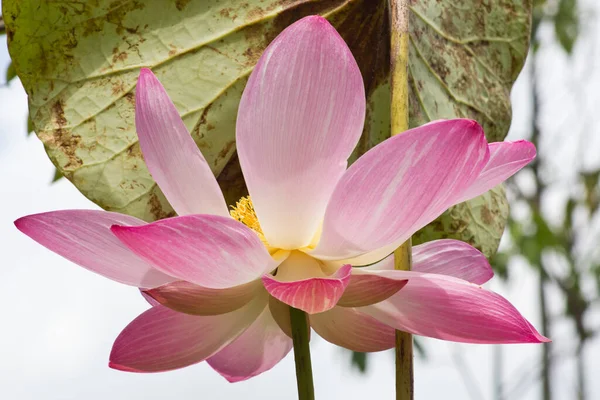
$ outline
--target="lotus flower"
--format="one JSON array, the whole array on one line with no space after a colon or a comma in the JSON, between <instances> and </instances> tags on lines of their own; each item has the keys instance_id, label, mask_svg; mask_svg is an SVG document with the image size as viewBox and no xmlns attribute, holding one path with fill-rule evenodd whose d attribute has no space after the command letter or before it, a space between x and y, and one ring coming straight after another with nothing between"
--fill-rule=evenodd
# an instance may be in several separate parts
<instances>
[{"instance_id":1,"label":"lotus flower","mask_svg":"<svg viewBox=\"0 0 600 400\"><path fill-rule=\"evenodd\" d=\"M480 287L493 273L483 254L465 243L442 239L413 247L413 271L394 271L392 251L452 205L481 194L508 178L535 157L534 145L524 141L488 144L478 123L463 119L433 122L389 139L369 151L347 169L347 161L362 132L365 114L365 94L361 73L347 45L331 25L321 17L311 15L289 26L268 46L250 77L239 107L236 136L238 154L251 200L244 197L230 213L214 176L158 79L147 68L141 71L136 91L136 122L140 145L149 171L179 216L150 223L128 216L102 211L66 210L28 216L15 221L17 228L49 249L86 268L118 282L142 288L155 305L130 323L116 340L110 358L110 367L128 371L149 372L176 369L205 360L229 381L245 380L271 368L291 350L289 306L308 312L312 328L326 340L355 351L376 351L394 347L394 329L446 340L474 343L513 343L546 341L505 298Z\"/></svg>"}]
</instances>

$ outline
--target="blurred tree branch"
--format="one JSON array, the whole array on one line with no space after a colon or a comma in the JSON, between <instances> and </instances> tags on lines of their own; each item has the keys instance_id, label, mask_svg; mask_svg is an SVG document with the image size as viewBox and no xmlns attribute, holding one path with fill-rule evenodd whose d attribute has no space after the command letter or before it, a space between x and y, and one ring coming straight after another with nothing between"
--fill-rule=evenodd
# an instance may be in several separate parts
<instances>
[{"instance_id":1,"label":"blurred tree branch","mask_svg":"<svg viewBox=\"0 0 600 400\"><path fill-rule=\"evenodd\" d=\"M586 390L584 349L590 338L598 334L598 327L591 326L588 317L592 305L600 299L600 260L597 255L586 258L582 238L594 225L600 210L600 169L591 170L577 162L571 167L576 173L576 184L568 183L573 187L581 187L584 193L573 188L562 189L567 195L560 214L561 221L553 223L548 211L542 207L542 203L550 198L561 182L548 174L558 153L545 150L539 152L538 157L528 168L533 179L528 186L534 187L533 191L522 190L515 181L509 183L509 189L515 196L518 203L527 207L528 215L522 218L509 220L509 233L514 244L513 248L501 255L494 264L500 272L507 271L507 262L511 255L523 255L538 275L538 292L543 335L553 337L552 327L557 318L566 317L572 324L577 347L575 351L570 349L557 358L552 344L544 344L542 358L533 377L541 379L542 387L541 400L552 400L552 372L554 364L567 354L574 359L576 371L577 400L586 399ZM556 40L566 54L571 55L580 30L577 0L557 0L552 3L559 7L552 7L543 0L534 0L533 26L531 39L530 68L530 95L532 106L530 140L541 150L540 141L547 136L539 122L543 109L543 103L539 89L544 83L540 81L543 58L538 59L537 54L542 44L537 35L539 26L543 24L555 27ZM557 289L562 293L563 309L559 315L552 315L547 299L549 289ZM513 390L505 390L500 383L498 398L513 398ZM514 388L524 387L523 382L536 380L530 375ZM595 278L597 283L595 289L585 284ZM585 139L579 138L583 149L586 144Z\"/></svg>"},{"instance_id":2,"label":"blurred tree branch","mask_svg":"<svg viewBox=\"0 0 600 400\"><path fill-rule=\"evenodd\" d=\"M2 16L0 14L0 34L4 34L6 33L6 29L4 21Z\"/></svg>"}]
</instances>

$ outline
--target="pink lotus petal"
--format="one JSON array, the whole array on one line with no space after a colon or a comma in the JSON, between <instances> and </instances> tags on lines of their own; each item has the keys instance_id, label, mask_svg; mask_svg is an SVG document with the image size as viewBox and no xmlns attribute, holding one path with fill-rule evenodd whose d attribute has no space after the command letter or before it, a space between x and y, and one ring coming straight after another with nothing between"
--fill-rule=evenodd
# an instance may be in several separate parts
<instances>
[{"instance_id":1,"label":"pink lotus petal","mask_svg":"<svg viewBox=\"0 0 600 400\"><path fill-rule=\"evenodd\" d=\"M135 120L141 149L148 169L175 210L179 215L196 214L209 214L229 216L225 201L215 178L205 159L187 130L178 112L162 85L149 69L143 68L140 73L136 90Z\"/></svg>"},{"instance_id":2,"label":"pink lotus petal","mask_svg":"<svg viewBox=\"0 0 600 400\"><path fill-rule=\"evenodd\" d=\"M480 195L493 188L507 179L533 160L536 155L536 150L533 144L524 140L512 142L501 142L489 144L490 158L487 164L477 179L465 193L463 193L459 201L465 201Z\"/></svg>"},{"instance_id":3,"label":"pink lotus petal","mask_svg":"<svg viewBox=\"0 0 600 400\"><path fill-rule=\"evenodd\" d=\"M310 278L299 281L289 282L281 282L277 280L271 275L264 275L262 279L266 289L275 298L293 307L304 311L310 314L322 312L330 309L336 305L349 281L351 269L351 265L343 265L333 276L326 278Z\"/></svg>"},{"instance_id":4,"label":"pink lotus petal","mask_svg":"<svg viewBox=\"0 0 600 400\"><path fill-rule=\"evenodd\" d=\"M389 139L370 150L351 166L339 182L327 207L320 242L311 254L316 257L331 260L343 260L354 265L366 265L380 260L389 254L416 231L430 222L455 203L457 199L477 178L487 162L489 154L482 128L475 121L458 119L431 123L405 132ZM366 253L370 253L358 260L348 260Z\"/></svg>"},{"instance_id":5,"label":"pink lotus petal","mask_svg":"<svg viewBox=\"0 0 600 400\"><path fill-rule=\"evenodd\" d=\"M146 293L145 293L144 289L139 289L140 291L140 293L144 299L149 304L153 307L161 305L158 301L156 301L153 297Z\"/></svg>"},{"instance_id":6,"label":"pink lotus petal","mask_svg":"<svg viewBox=\"0 0 600 400\"><path fill-rule=\"evenodd\" d=\"M291 306L311 314L325 311L334 307L343 294L344 290L349 285L352 268L349 264L342 266L332 275L328 276L324 273L316 260L300 252L294 252L278 267L276 276L268 274L262 277L263 283L267 291L275 298Z\"/></svg>"},{"instance_id":7,"label":"pink lotus petal","mask_svg":"<svg viewBox=\"0 0 600 400\"><path fill-rule=\"evenodd\" d=\"M537 343L549 341L540 335L522 315L504 298L477 285L458 279L443 275L431 274L408 271L378 271L382 273L392 273L404 275L410 280L405 287L389 299L377 304L357 309L396 329L416 334L450 341L470 343Z\"/></svg>"},{"instance_id":8,"label":"pink lotus petal","mask_svg":"<svg viewBox=\"0 0 600 400\"><path fill-rule=\"evenodd\" d=\"M255 281L225 289L212 289L206 288L184 281L179 281L171 283L144 292L159 303L176 311L196 315L217 315L227 313L238 309L245 305L255 297L259 292L264 290L260 280Z\"/></svg>"},{"instance_id":9,"label":"pink lotus petal","mask_svg":"<svg viewBox=\"0 0 600 400\"><path fill-rule=\"evenodd\" d=\"M445 275L465 280L477 284L483 284L493 277L494 273L487 259L481 252L465 242L449 239L440 239L412 247L412 271ZM394 256L390 255L379 263L360 269L362 270L394 270Z\"/></svg>"},{"instance_id":10,"label":"pink lotus petal","mask_svg":"<svg viewBox=\"0 0 600 400\"><path fill-rule=\"evenodd\" d=\"M155 372L166 371L184 367L200 362L213 355L225 347L241 334L260 315L266 304L266 296L261 296L254 301L240 309L230 313L213 316L196 316L178 312L162 306L155 306L140 315L123 330L115 341L110 356L109 366L115 369L132 372Z\"/></svg>"},{"instance_id":11,"label":"pink lotus petal","mask_svg":"<svg viewBox=\"0 0 600 400\"><path fill-rule=\"evenodd\" d=\"M208 359L207 363L230 382L237 382L249 379L271 369L288 354L292 347L292 341L279 327L272 316L269 307L265 307L262 313L246 331L226 347Z\"/></svg>"},{"instance_id":12,"label":"pink lotus petal","mask_svg":"<svg viewBox=\"0 0 600 400\"><path fill-rule=\"evenodd\" d=\"M333 309L319 314L310 315L310 322L313 329L322 337L329 342L354 351L363 352L372 352L386 350L395 347L395 330L389 326L382 323L366 314L360 312L354 308L350 308L334 307Z\"/></svg>"},{"instance_id":13,"label":"pink lotus petal","mask_svg":"<svg viewBox=\"0 0 600 400\"><path fill-rule=\"evenodd\" d=\"M309 244L322 219L326 205L335 185L346 169L347 160L362 133L365 111L365 94L361 73L348 47L333 27L321 16L309 16L287 27L266 49L251 75L241 99L237 122L237 150L247 185L264 234L270 245L287 249L300 248Z\"/></svg>"},{"instance_id":14,"label":"pink lotus petal","mask_svg":"<svg viewBox=\"0 0 600 400\"><path fill-rule=\"evenodd\" d=\"M131 250L150 263L157 269L183 280L208 288L221 289L243 284L256 279L267 271L273 270L276 266L256 233L241 223L231 218L211 215L190 215L162 220L139 227L114 226L110 229Z\"/></svg>"},{"instance_id":15,"label":"pink lotus petal","mask_svg":"<svg viewBox=\"0 0 600 400\"><path fill-rule=\"evenodd\" d=\"M345 290L337 305L343 307L361 307L380 302L388 298L396 293L405 286L408 281L404 280L393 279L387 276L381 276L371 272L364 268L353 268L349 284ZM393 258L392 260L392 270L393 268Z\"/></svg>"},{"instance_id":16,"label":"pink lotus petal","mask_svg":"<svg viewBox=\"0 0 600 400\"><path fill-rule=\"evenodd\" d=\"M64 210L25 216L15 221L16 227L23 233L50 250L87 269L115 281L134 286L147 288L164 284L175 279L156 270L149 264L138 257L120 242L110 231L110 225L119 224L134 226L143 225L144 222L136 218L120 214L95 210Z\"/></svg>"},{"instance_id":17,"label":"pink lotus petal","mask_svg":"<svg viewBox=\"0 0 600 400\"><path fill-rule=\"evenodd\" d=\"M280 328L288 337L292 338L291 322L290 311L290 307L286 304L282 302L271 296L269 296L269 308L272 316Z\"/></svg>"}]
</instances>

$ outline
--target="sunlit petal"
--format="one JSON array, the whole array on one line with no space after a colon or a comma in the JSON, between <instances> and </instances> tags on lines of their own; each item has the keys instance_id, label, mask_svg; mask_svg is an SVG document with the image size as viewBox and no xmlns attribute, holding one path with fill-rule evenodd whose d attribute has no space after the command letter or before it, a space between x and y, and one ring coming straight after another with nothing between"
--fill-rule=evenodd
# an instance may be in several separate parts
<instances>
[{"instance_id":1,"label":"sunlit petal","mask_svg":"<svg viewBox=\"0 0 600 400\"><path fill-rule=\"evenodd\" d=\"M353 150L362 132L365 112L365 93L361 74L348 46L332 26L323 17L311 16L300 20L283 31L266 49L250 77L241 99L237 122L237 149L246 182L265 236L272 246L290 249L303 247L309 243L323 216L327 202L337 182L346 169L347 159Z\"/></svg>"}]
</instances>

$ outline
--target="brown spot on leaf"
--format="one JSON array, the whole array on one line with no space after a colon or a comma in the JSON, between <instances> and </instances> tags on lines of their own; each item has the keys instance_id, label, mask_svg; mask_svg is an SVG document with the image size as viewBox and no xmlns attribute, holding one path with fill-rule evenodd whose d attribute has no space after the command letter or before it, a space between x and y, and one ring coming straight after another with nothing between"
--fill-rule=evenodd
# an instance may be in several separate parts
<instances>
[{"instance_id":1,"label":"brown spot on leaf","mask_svg":"<svg viewBox=\"0 0 600 400\"><path fill-rule=\"evenodd\" d=\"M67 35L64 44L65 48L71 50L77 47L78 43L77 36L75 30L75 28L71 28L70 35Z\"/></svg>"},{"instance_id":2,"label":"brown spot on leaf","mask_svg":"<svg viewBox=\"0 0 600 400\"><path fill-rule=\"evenodd\" d=\"M201 126L202 125L206 125L207 123L207 115L209 111L214 103L209 103L203 110L200 119L197 125L197 127Z\"/></svg>"},{"instance_id":3,"label":"brown spot on leaf","mask_svg":"<svg viewBox=\"0 0 600 400\"><path fill-rule=\"evenodd\" d=\"M429 61L432 68L437 74L441 79L445 81L447 76L450 72L449 68L445 65L443 60L440 56L440 58L435 58Z\"/></svg>"},{"instance_id":4,"label":"brown spot on leaf","mask_svg":"<svg viewBox=\"0 0 600 400\"><path fill-rule=\"evenodd\" d=\"M139 142L137 142L133 144L127 149L127 156L130 158L136 158L143 159L143 155L140 147Z\"/></svg>"},{"instance_id":5,"label":"brown spot on leaf","mask_svg":"<svg viewBox=\"0 0 600 400\"><path fill-rule=\"evenodd\" d=\"M435 232L444 232L445 230L443 223L438 219L435 220L435 221L430 224L432 228Z\"/></svg>"},{"instance_id":6,"label":"brown spot on leaf","mask_svg":"<svg viewBox=\"0 0 600 400\"><path fill-rule=\"evenodd\" d=\"M232 8L225 8L221 10L220 11L219 13L222 17L227 18L234 20L236 17L237 19L237 14L234 14L234 9Z\"/></svg>"},{"instance_id":7,"label":"brown spot on leaf","mask_svg":"<svg viewBox=\"0 0 600 400\"><path fill-rule=\"evenodd\" d=\"M125 85L123 81L120 80L116 82L111 82L111 92L113 96L117 96L119 95L126 90L126 89Z\"/></svg>"},{"instance_id":8,"label":"brown spot on leaf","mask_svg":"<svg viewBox=\"0 0 600 400\"><path fill-rule=\"evenodd\" d=\"M115 25L117 34L122 34L126 31L132 33L130 31L137 32L137 27L128 27L124 25L124 21L126 17L130 12L143 9L146 5L140 1L128 1L124 2L119 0L115 0L107 7L111 11L104 17L106 21L114 25Z\"/></svg>"},{"instance_id":9,"label":"brown spot on leaf","mask_svg":"<svg viewBox=\"0 0 600 400\"><path fill-rule=\"evenodd\" d=\"M481 218L483 222L487 225L491 225L494 221L494 215L487 206L485 206L485 205L481 207L480 212Z\"/></svg>"},{"instance_id":10,"label":"brown spot on leaf","mask_svg":"<svg viewBox=\"0 0 600 400\"><path fill-rule=\"evenodd\" d=\"M235 141L232 141L230 142L222 148L218 154L217 158L215 159L215 163L216 163L221 159L225 158L235 146Z\"/></svg>"},{"instance_id":11,"label":"brown spot on leaf","mask_svg":"<svg viewBox=\"0 0 600 400\"><path fill-rule=\"evenodd\" d=\"M54 102L51 109L52 113L52 115L56 124L58 125L59 129L65 126L67 122L64 112L64 103L62 99L59 99Z\"/></svg>"},{"instance_id":12,"label":"brown spot on leaf","mask_svg":"<svg viewBox=\"0 0 600 400\"><path fill-rule=\"evenodd\" d=\"M258 20L262 19L265 15L265 11L261 8L259 7L255 7L247 12L247 18L250 20Z\"/></svg>"},{"instance_id":13,"label":"brown spot on leaf","mask_svg":"<svg viewBox=\"0 0 600 400\"><path fill-rule=\"evenodd\" d=\"M250 66L255 65L258 61L262 53L263 48L258 48L253 46L249 46L244 52L243 54L246 58L246 63Z\"/></svg>"},{"instance_id":14,"label":"brown spot on leaf","mask_svg":"<svg viewBox=\"0 0 600 400\"><path fill-rule=\"evenodd\" d=\"M149 202L150 208L150 212L153 216L155 221L156 220L172 217L176 215L174 211L166 211L164 210L161 202L156 193L153 192L150 196Z\"/></svg>"},{"instance_id":15,"label":"brown spot on leaf","mask_svg":"<svg viewBox=\"0 0 600 400\"><path fill-rule=\"evenodd\" d=\"M83 164L82 160L76 155L76 151L81 140L81 136L73 134L63 129L57 129L54 133L54 139L56 143L60 143L60 147L63 153L68 157L68 161L63 167L65 175L67 175L67 171L75 169Z\"/></svg>"},{"instance_id":16,"label":"brown spot on leaf","mask_svg":"<svg viewBox=\"0 0 600 400\"><path fill-rule=\"evenodd\" d=\"M58 148L67 158L67 162L61 165L63 172L74 169L82 165L82 161L76 154L76 150L78 149L81 137L72 133L71 131L66 129L67 121L64 112L64 105L63 101L59 99L53 103L51 108L52 118L57 128L49 132L40 132L40 139L48 146L52 148Z\"/></svg>"},{"instance_id":17,"label":"brown spot on leaf","mask_svg":"<svg viewBox=\"0 0 600 400\"><path fill-rule=\"evenodd\" d=\"M450 225L450 231L455 232L461 232L468 228L468 222L463 220L453 220Z\"/></svg>"},{"instance_id":18,"label":"brown spot on leaf","mask_svg":"<svg viewBox=\"0 0 600 400\"><path fill-rule=\"evenodd\" d=\"M122 61L126 60L128 56L127 52L123 51L119 51L119 49L118 47L114 47L112 53L113 54L112 61L113 64L117 63L118 61Z\"/></svg>"},{"instance_id":19,"label":"brown spot on leaf","mask_svg":"<svg viewBox=\"0 0 600 400\"><path fill-rule=\"evenodd\" d=\"M93 18L89 19L83 23L83 36L86 37L92 34L97 32L101 32L104 28L104 25L105 19L101 18Z\"/></svg>"},{"instance_id":20,"label":"brown spot on leaf","mask_svg":"<svg viewBox=\"0 0 600 400\"><path fill-rule=\"evenodd\" d=\"M176 0L175 3L176 8L181 11L189 4L191 0Z\"/></svg>"},{"instance_id":21,"label":"brown spot on leaf","mask_svg":"<svg viewBox=\"0 0 600 400\"><path fill-rule=\"evenodd\" d=\"M135 107L135 96L133 92L128 92L124 97L126 101L128 101L131 105Z\"/></svg>"}]
</instances>

